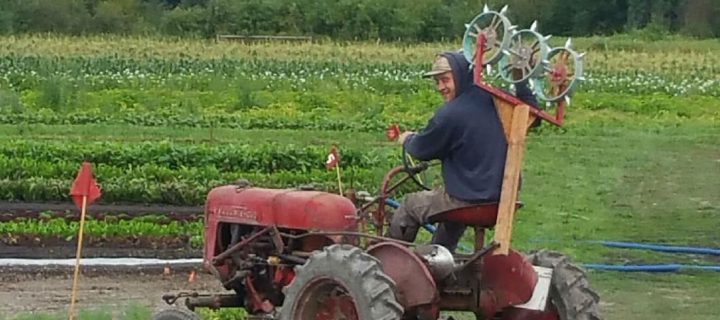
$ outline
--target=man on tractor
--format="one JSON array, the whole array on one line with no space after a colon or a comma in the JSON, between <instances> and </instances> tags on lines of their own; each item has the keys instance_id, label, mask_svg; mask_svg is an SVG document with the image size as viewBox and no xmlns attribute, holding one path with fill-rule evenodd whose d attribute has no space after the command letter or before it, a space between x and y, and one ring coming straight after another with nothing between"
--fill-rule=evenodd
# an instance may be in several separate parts
<instances>
[{"instance_id":1,"label":"man on tractor","mask_svg":"<svg viewBox=\"0 0 720 320\"><path fill-rule=\"evenodd\" d=\"M507 150L507 143L500 120L497 113L492 95L474 84L472 71L466 59L460 52L445 52L437 56L430 71L425 73L423 77L433 77L437 85L437 89L444 99L444 104L437 110L424 129L418 133L407 131L400 134L398 141L412 157L423 161L440 160L442 164L442 173L444 188L440 188L408 194L400 208L397 209L390 223L389 236L396 239L413 242L421 225L429 222L433 216L455 209L499 201ZM454 222L440 222L432 242L454 251L465 229L465 225ZM537 106L537 101L531 90L527 86L526 82L516 84L516 96L527 103Z\"/></svg>"}]
</instances>

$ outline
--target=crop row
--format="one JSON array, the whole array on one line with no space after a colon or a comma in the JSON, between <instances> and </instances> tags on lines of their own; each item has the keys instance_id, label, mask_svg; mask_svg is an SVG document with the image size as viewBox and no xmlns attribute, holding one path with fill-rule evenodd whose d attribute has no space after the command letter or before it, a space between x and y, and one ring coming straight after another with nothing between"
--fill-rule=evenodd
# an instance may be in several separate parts
<instances>
[{"instance_id":1,"label":"crop row","mask_svg":"<svg viewBox=\"0 0 720 320\"><path fill-rule=\"evenodd\" d=\"M395 63L363 63L316 61L281 61L269 59L216 59L210 60L188 59L132 59L109 56L103 57L80 57L58 58L15 56L0 56L0 86L5 86L19 92L41 89L54 81L66 82L68 87L91 92L102 90L127 88L141 90L169 88L181 90L217 91L231 93L249 85L265 90L275 91L289 90L302 92L322 90L329 87L344 91L354 90L385 94L404 92L433 91L433 85L419 76L427 68L427 64ZM615 70L586 68L584 89L596 91L635 93L664 93L674 95L697 94L720 96L720 83L714 75L716 70L704 70L678 67L672 71L652 71L630 68ZM502 84L492 77L488 77L492 83Z\"/></svg>"},{"instance_id":2,"label":"crop row","mask_svg":"<svg viewBox=\"0 0 720 320\"><path fill-rule=\"evenodd\" d=\"M217 186L231 183L239 179L247 179L256 186L276 188L294 188L305 185L311 185L317 189L334 192L338 190L334 172L324 169L329 146L310 145L306 146L272 143L242 144L188 144L165 142L145 142L135 143L105 142L83 143L54 140L48 141L16 140L0 143L0 199L7 201L67 201L69 189L81 162L90 160L95 166L95 174L104 191L102 201L109 203L156 203L182 205L202 205L209 190ZM399 152L396 148L366 148L350 147L341 149L341 162L346 187L375 191L386 170L400 163Z\"/></svg>"},{"instance_id":3,"label":"crop row","mask_svg":"<svg viewBox=\"0 0 720 320\"><path fill-rule=\"evenodd\" d=\"M0 55L38 56L48 58L61 56L88 57L112 56L125 59L159 59L163 60L188 59L209 60L226 58L235 60L264 58L268 60L289 61L314 61L343 62L352 61L356 64L367 64L381 62L397 62L429 65L435 53L460 46L456 43L427 43L419 44L368 42L285 43L281 42L221 42L187 39L121 37L113 36L69 37L54 35L25 35L0 38ZM612 37L574 38L573 42L579 51L588 53L586 57L588 68L595 70L621 70L676 71L690 73L700 69L711 74L716 73L720 62L717 42L710 39L705 41L677 38L650 41L631 36ZM560 46L567 40L562 37L554 37L550 40L551 46Z\"/></svg>"},{"instance_id":4,"label":"crop row","mask_svg":"<svg viewBox=\"0 0 720 320\"><path fill-rule=\"evenodd\" d=\"M88 219L85 223L84 230L84 234L91 236L105 237L126 236L133 236L137 237L148 236L202 236L203 228L203 221L198 221L183 222L173 221L164 224L160 224L143 219L121 220L108 219L108 221L104 220L100 220ZM52 236L63 237L70 239L76 236L79 229L79 222L66 220L61 218L52 218L54 219L44 220L35 219L29 220L17 220L0 223L0 234L8 234L12 235L25 234L30 234L40 236Z\"/></svg>"},{"instance_id":5,"label":"crop row","mask_svg":"<svg viewBox=\"0 0 720 320\"><path fill-rule=\"evenodd\" d=\"M257 187L280 188L295 188L303 186L312 186L318 190L337 192L338 188L334 172L317 170L304 173L287 171L281 171L270 174L256 173L233 173L223 174L217 179L200 178L196 180L191 178L179 177L169 181L157 181L150 179L125 175L117 176L106 176L98 175L97 179L103 190L101 202L108 203L141 203L166 204L196 206L204 204L208 192L214 187L231 183L239 179L247 179ZM69 201L69 192L74 176L63 178L54 178L32 177L18 180L0 179L0 200L33 202L44 201ZM350 186L363 190L376 191L383 174L356 168L348 168L344 175L344 183L346 187Z\"/></svg>"},{"instance_id":6,"label":"crop row","mask_svg":"<svg viewBox=\"0 0 720 320\"><path fill-rule=\"evenodd\" d=\"M45 141L17 140L0 143L0 172L4 172L6 177L22 177L24 170L32 171L34 176L49 169L45 168L46 162L51 162L53 171L66 172L72 165L87 161L108 166L122 168L125 172L151 164L157 165L158 169L146 169L151 171L165 168L173 170L181 169L214 167L218 172L247 172L270 173L281 171L305 172L323 168L330 146L284 144L274 143L242 144L186 144L167 142L146 142L134 143L112 142L70 143L66 141ZM372 168L392 162L399 163L399 151L395 148L341 148L342 166Z\"/></svg>"},{"instance_id":7,"label":"crop row","mask_svg":"<svg viewBox=\"0 0 720 320\"><path fill-rule=\"evenodd\" d=\"M56 125L72 125L99 124L165 127L260 129L325 130L343 132L383 132L390 123L398 123L404 128L422 128L431 115L435 106L428 97L417 101L389 100L389 106L379 103L361 108L344 105L334 105L304 109L300 104L275 105L248 108L242 111L234 112L225 108L179 107L175 109L168 108L143 111L118 107L112 110L97 107L84 109L54 111L49 109L2 112L11 106L0 104L0 124L8 124L24 126L37 124ZM637 115L656 117L669 114L687 118L694 118L718 115L714 97L701 95L673 97L661 94L629 94L590 92L579 92L574 98L568 113L571 118L581 110L592 111L603 110L627 112ZM321 104L330 101L328 97L324 102L315 102Z\"/></svg>"}]
</instances>

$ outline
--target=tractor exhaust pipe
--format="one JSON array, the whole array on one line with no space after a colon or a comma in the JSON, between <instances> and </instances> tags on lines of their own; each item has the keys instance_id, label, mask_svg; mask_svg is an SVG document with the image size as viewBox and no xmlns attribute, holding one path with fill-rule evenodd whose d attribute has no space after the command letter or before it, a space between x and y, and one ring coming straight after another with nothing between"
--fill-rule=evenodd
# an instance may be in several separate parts
<instances>
[{"instance_id":1,"label":"tractor exhaust pipe","mask_svg":"<svg viewBox=\"0 0 720 320\"><path fill-rule=\"evenodd\" d=\"M229 308L235 308L244 307L244 304L238 296L234 294L225 294L221 295L205 295L194 297L188 297L185 302L187 308L194 311L195 308L208 308L212 309Z\"/></svg>"},{"instance_id":2,"label":"tractor exhaust pipe","mask_svg":"<svg viewBox=\"0 0 720 320\"><path fill-rule=\"evenodd\" d=\"M219 294L215 295L205 294L201 295L196 292L189 293L187 292L183 292L176 294L166 294L161 297L168 305L173 305L179 298L185 298L185 306L192 311L199 307L202 308L218 309L223 308L231 308L244 307L244 304L238 296L234 294Z\"/></svg>"}]
</instances>

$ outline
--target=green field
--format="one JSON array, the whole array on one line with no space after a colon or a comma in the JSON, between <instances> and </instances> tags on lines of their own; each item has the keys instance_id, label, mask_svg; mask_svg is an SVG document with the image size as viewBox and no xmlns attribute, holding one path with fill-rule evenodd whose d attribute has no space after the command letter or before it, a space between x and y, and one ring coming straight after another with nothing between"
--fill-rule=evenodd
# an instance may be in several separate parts
<instances>
[{"instance_id":1,"label":"green field","mask_svg":"<svg viewBox=\"0 0 720 320\"><path fill-rule=\"evenodd\" d=\"M82 160L93 160L98 179L105 192L101 201L108 202L201 205L209 188L245 177L258 186L291 187L309 183L335 193L334 173L324 170L325 153L334 142L342 148L344 182L354 188L375 192L385 171L400 164L400 148L385 140L384 128L393 121L408 129L421 128L441 101L430 83L417 76L429 65L435 51L457 48L457 43L415 45L357 43L284 44L280 43L244 44L129 38L73 38L28 36L0 37L0 201L67 201L67 191ZM513 245L523 250L547 248L563 251L580 263L640 264L647 263L719 264L718 257L664 254L607 248L587 242L595 240L632 241L720 248L720 109L717 102L720 95L720 48L715 41L672 39L655 42L638 42L621 37L577 39L576 45L587 53L588 80L574 97L563 129L545 125L530 134L525 158L521 199L527 204L517 215ZM720 307L711 300L720 283L715 272L685 272L681 274L630 274L592 271L589 276L600 293L607 319L716 319ZM193 225L183 231L198 235L200 226Z\"/></svg>"}]
</instances>

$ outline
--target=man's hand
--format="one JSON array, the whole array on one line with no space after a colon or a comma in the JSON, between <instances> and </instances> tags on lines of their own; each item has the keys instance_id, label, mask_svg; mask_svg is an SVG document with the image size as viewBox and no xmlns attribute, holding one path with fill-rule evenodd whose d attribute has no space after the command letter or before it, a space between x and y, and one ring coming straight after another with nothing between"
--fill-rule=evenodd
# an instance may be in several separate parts
<instances>
[{"instance_id":1,"label":"man's hand","mask_svg":"<svg viewBox=\"0 0 720 320\"><path fill-rule=\"evenodd\" d=\"M402 133L401 133L397 141L401 145L403 145L406 139L411 135L415 134L416 133L412 131L406 131Z\"/></svg>"}]
</instances>

